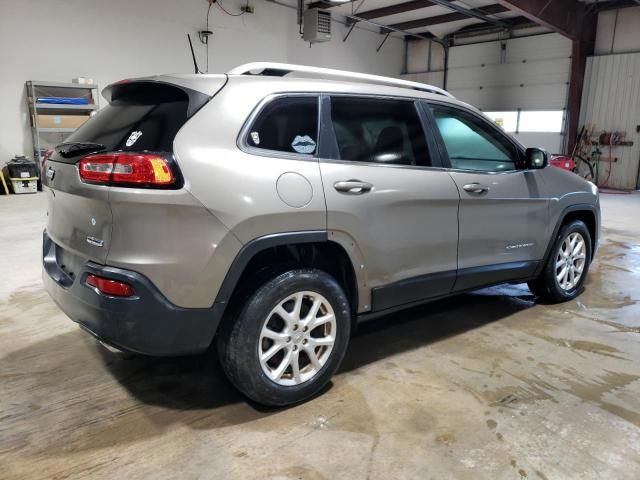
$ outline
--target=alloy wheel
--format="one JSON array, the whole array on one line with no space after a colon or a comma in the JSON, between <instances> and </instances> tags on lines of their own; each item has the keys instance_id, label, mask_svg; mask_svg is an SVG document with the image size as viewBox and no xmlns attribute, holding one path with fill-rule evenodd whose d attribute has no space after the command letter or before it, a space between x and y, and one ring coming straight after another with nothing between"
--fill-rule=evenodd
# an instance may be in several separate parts
<instances>
[{"instance_id":1,"label":"alloy wheel","mask_svg":"<svg viewBox=\"0 0 640 480\"><path fill-rule=\"evenodd\" d=\"M572 232L566 237L561 245L556 257L555 272L558 284L562 290L567 291L574 289L582 277L586 261L586 243L584 238L579 232Z\"/></svg>"},{"instance_id":2,"label":"alloy wheel","mask_svg":"<svg viewBox=\"0 0 640 480\"><path fill-rule=\"evenodd\" d=\"M286 297L271 311L264 321L258 344L258 356L262 370L272 381L280 385L289 386L299 385L310 380L317 375L329 358L335 342L336 330L336 320L333 308L327 299L319 293L310 291L300 291Z\"/></svg>"}]
</instances>

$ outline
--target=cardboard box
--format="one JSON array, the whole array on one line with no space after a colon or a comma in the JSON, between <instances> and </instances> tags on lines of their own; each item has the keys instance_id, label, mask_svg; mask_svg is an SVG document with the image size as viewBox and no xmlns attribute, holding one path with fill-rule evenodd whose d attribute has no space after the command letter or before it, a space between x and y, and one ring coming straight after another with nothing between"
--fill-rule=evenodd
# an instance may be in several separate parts
<instances>
[{"instance_id":1,"label":"cardboard box","mask_svg":"<svg viewBox=\"0 0 640 480\"><path fill-rule=\"evenodd\" d=\"M90 115L50 115L40 114L38 118L40 128L79 128L84 122L90 118Z\"/></svg>"},{"instance_id":2,"label":"cardboard box","mask_svg":"<svg viewBox=\"0 0 640 480\"><path fill-rule=\"evenodd\" d=\"M14 194L18 194L37 193L37 180L33 179L34 180L11 179L12 187Z\"/></svg>"}]
</instances>

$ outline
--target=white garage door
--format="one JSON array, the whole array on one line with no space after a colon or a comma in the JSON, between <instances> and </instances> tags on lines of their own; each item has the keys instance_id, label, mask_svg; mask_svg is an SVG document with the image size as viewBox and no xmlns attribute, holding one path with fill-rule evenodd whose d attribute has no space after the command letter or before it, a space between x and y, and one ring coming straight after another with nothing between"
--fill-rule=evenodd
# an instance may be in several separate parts
<instances>
[{"instance_id":1,"label":"white garage door","mask_svg":"<svg viewBox=\"0 0 640 480\"><path fill-rule=\"evenodd\" d=\"M452 47L450 49L447 88L456 97L481 109L495 119L527 146L539 146L555 153L562 152L564 141L564 126L571 61L571 41L558 34L540 35ZM442 72L406 74L408 79L441 85ZM416 45L410 49L409 67L420 64L415 57L421 53Z\"/></svg>"},{"instance_id":2,"label":"white garage door","mask_svg":"<svg viewBox=\"0 0 640 480\"><path fill-rule=\"evenodd\" d=\"M562 152L563 143L563 122L552 121L559 115L562 120L566 107L571 61L571 42L559 34L547 34L532 37L516 38L504 41L504 48L500 42L454 47L450 50L448 88L455 96L487 112L508 112L519 113L519 123L509 130L526 146L540 146L554 153Z\"/></svg>"}]
</instances>

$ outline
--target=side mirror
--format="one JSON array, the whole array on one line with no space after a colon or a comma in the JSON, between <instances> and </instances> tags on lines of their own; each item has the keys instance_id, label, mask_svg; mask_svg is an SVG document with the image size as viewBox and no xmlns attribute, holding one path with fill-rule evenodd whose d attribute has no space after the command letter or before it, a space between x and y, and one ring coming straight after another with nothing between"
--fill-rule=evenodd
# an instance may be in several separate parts
<instances>
[{"instance_id":1,"label":"side mirror","mask_svg":"<svg viewBox=\"0 0 640 480\"><path fill-rule=\"evenodd\" d=\"M541 169L545 168L548 164L550 155L546 150L538 148L527 148L525 153L526 169Z\"/></svg>"}]
</instances>

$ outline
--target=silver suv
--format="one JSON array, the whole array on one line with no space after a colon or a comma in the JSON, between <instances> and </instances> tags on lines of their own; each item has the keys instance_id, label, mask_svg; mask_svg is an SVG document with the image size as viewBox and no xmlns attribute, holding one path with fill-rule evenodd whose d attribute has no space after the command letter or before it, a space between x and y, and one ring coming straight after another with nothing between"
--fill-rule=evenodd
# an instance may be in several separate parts
<instances>
[{"instance_id":1,"label":"silver suv","mask_svg":"<svg viewBox=\"0 0 640 480\"><path fill-rule=\"evenodd\" d=\"M59 146L44 168L49 217L43 243L44 284L52 297L70 318L102 341L121 350L161 356L203 353L215 340L221 363L230 380L249 398L266 405L283 405L301 401L321 391L339 366L355 323L445 296L504 282L528 282L533 293L549 302L571 300L580 292L597 245L600 220L598 193L594 185L569 172L547 166L548 155L540 149L525 149L477 110L436 87L389 78L292 65L259 63L240 66L223 75L173 75L121 81L102 92L109 104Z\"/></svg>"}]
</instances>

